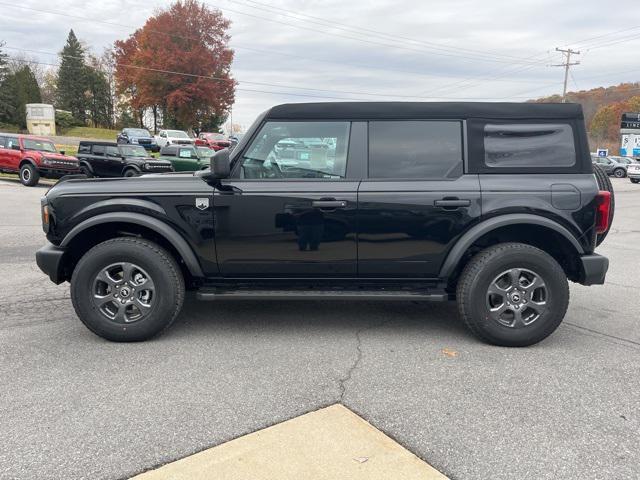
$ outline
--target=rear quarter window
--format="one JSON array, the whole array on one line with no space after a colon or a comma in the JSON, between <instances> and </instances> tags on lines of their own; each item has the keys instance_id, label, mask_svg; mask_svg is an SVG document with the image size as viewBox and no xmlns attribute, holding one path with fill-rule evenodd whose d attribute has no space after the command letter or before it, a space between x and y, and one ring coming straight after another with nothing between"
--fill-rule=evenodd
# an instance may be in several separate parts
<instances>
[{"instance_id":1,"label":"rear quarter window","mask_svg":"<svg viewBox=\"0 0 640 480\"><path fill-rule=\"evenodd\" d=\"M489 124L484 125L484 163L487 168L501 168L570 167L576 165L576 152L573 131L571 125L560 123L546 123L542 124L530 123L504 124Z\"/></svg>"}]
</instances>

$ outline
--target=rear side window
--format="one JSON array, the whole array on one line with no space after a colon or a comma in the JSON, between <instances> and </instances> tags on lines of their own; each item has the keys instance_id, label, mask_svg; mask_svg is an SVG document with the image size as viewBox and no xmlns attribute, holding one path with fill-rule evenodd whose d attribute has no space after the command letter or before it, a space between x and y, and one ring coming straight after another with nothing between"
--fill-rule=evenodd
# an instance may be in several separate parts
<instances>
[{"instance_id":1,"label":"rear side window","mask_svg":"<svg viewBox=\"0 0 640 480\"><path fill-rule=\"evenodd\" d=\"M570 167L576 164L576 154L573 131L571 125L559 123L546 123L542 124L528 123L521 123L517 124L485 124L484 129L484 164L490 168Z\"/></svg>"},{"instance_id":2,"label":"rear side window","mask_svg":"<svg viewBox=\"0 0 640 480\"><path fill-rule=\"evenodd\" d=\"M462 122L457 121L371 121L369 125L369 178L437 179L458 178L463 172Z\"/></svg>"}]
</instances>

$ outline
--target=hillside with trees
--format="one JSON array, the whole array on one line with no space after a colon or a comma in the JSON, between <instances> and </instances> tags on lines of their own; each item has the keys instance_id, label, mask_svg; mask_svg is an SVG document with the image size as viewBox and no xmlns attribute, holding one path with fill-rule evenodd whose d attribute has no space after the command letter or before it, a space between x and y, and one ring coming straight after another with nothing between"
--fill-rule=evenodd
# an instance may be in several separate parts
<instances>
[{"instance_id":1,"label":"hillside with trees","mask_svg":"<svg viewBox=\"0 0 640 480\"><path fill-rule=\"evenodd\" d=\"M583 107L587 129L589 133L590 146L593 152L598 147L607 148L616 155L620 147L620 122L622 113L629 112L640 112L640 83L625 83L609 87L602 87L574 92L568 92L567 97L568 102L580 103ZM562 102L560 94L531 101L542 103Z\"/></svg>"}]
</instances>

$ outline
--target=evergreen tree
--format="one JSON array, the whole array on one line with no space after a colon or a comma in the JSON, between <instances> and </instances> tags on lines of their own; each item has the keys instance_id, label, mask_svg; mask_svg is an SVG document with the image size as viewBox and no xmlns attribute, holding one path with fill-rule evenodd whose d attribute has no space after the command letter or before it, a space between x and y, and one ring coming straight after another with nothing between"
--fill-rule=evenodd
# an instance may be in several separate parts
<instances>
[{"instance_id":1,"label":"evergreen tree","mask_svg":"<svg viewBox=\"0 0 640 480\"><path fill-rule=\"evenodd\" d=\"M70 30L66 44L60 53L61 61L58 73L57 88L58 103L57 104L58 108L70 111L74 117L80 121L85 122L86 120L87 101L85 97L85 92L87 89L87 71L84 58L85 54L84 49L80 43L72 30Z\"/></svg>"},{"instance_id":2,"label":"evergreen tree","mask_svg":"<svg viewBox=\"0 0 640 480\"><path fill-rule=\"evenodd\" d=\"M35 76L29 65L24 65L4 78L2 90L6 92L10 99L10 105L5 120L9 123L16 125L23 129L26 128L26 104L33 103L41 103L42 100L39 87Z\"/></svg>"},{"instance_id":3,"label":"evergreen tree","mask_svg":"<svg viewBox=\"0 0 640 480\"><path fill-rule=\"evenodd\" d=\"M0 122L9 123L11 115L15 108L11 92L11 85L9 85L8 80L10 74L7 61L8 57L1 49L4 43L0 42Z\"/></svg>"},{"instance_id":4,"label":"evergreen tree","mask_svg":"<svg viewBox=\"0 0 640 480\"><path fill-rule=\"evenodd\" d=\"M105 74L101 71L91 66L86 66L87 90L87 105L90 115L90 120L94 127L100 126L111 127L112 121L111 117L112 107L112 101L110 87Z\"/></svg>"}]
</instances>

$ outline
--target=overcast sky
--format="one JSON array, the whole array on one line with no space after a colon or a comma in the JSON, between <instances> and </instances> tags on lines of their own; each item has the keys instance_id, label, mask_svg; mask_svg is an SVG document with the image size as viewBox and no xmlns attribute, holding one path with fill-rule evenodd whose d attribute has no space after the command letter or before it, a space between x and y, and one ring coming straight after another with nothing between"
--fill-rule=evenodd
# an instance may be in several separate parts
<instances>
[{"instance_id":1,"label":"overcast sky","mask_svg":"<svg viewBox=\"0 0 640 480\"><path fill-rule=\"evenodd\" d=\"M327 0L216 0L203 3L218 8L232 21L231 45L236 51L232 72L239 83L233 114L234 122L247 127L258 113L275 104L290 102L353 100L461 100L520 101L562 91L563 68L548 66L564 60L554 48L570 46L582 52L575 58L582 63L572 68L569 91L639 80L640 8L635 1L543 0L520 1L478 0ZM6 52L11 55L22 54L39 61L55 63L57 58L42 52L56 53L63 47L69 28L95 53L100 53L118 39L123 39L143 25L147 17L170 2L107 0L92 2L73 0L44 1L40 0L12 1L0 0L0 41L6 41ZM118 25L93 22L74 17L88 17Z\"/></svg>"}]
</instances>

